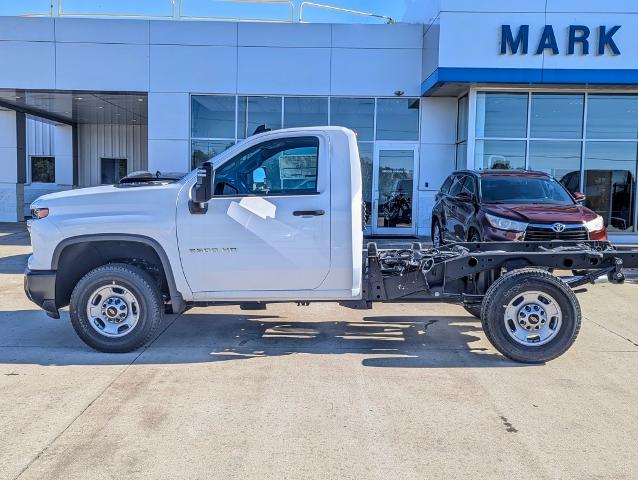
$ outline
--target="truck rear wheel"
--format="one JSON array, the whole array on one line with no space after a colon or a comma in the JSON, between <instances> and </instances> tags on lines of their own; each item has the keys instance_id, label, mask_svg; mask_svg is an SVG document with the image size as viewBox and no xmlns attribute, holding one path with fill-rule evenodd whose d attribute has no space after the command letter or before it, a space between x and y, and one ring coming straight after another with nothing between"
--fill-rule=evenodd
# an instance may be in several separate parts
<instances>
[{"instance_id":1,"label":"truck rear wheel","mask_svg":"<svg viewBox=\"0 0 638 480\"><path fill-rule=\"evenodd\" d=\"M76 332L87 345L99 351L111 353L130 352L144 345L150 340L163 319L164 306L160 290L150 275L139 268L130 265L116 263L98 267L86 274L78 283L73 291L70 301L70 315L72 324Z\"/></svg>"},{"instance_id":2,"label":"truck rear wheel","mask_svg":"<svg viewBox=\"0 0 638 480\"><path fill-rule=\"evenodd\" d=\"M577 338L581 324L581 310L577 299L570 287L561 280L545 270L530 268L513 271L499 278L486 292L481 314L482 325L488 339L499 352L514 361L533 364L546 362L556 358L566 352Z\"/></svg>"}]
</instances>

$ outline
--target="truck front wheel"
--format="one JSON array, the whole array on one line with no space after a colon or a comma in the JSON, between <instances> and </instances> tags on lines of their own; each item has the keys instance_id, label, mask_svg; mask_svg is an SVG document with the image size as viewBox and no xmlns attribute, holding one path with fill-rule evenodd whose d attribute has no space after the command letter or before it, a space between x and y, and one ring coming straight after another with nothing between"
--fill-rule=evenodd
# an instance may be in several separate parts
<instances>
[{"instance_id":1,"label":"truck front wheel","mask_svg":"<svg viewBox=\"0 0 638 480\"><path fill-rule=\"evenodd\" d=\"M151 276L140 268L125 264L116 263L98 267L86 274L78 283L73 291L70 301L70 318L75 331L86 344L99 351L111 353L130 352L144 345L150 340L162 321L164 308L161 292Z\"/></svg>"},{"instance_id":2,"label":"truck front wheel","mask_svg":"<svg viewBox=\"0 0 638 480\"><path fill-rule=\"evenodd\" d=\"M533 364L546 362L556 358L566 352L577 338L581 324L581 310L577 299L570 287L561 280L545 270L530 268L513 271L499 278L486 292L481 314L482 325L488 339L497 350L510 359L520 362Z\"/></svg>"}]
</instances>

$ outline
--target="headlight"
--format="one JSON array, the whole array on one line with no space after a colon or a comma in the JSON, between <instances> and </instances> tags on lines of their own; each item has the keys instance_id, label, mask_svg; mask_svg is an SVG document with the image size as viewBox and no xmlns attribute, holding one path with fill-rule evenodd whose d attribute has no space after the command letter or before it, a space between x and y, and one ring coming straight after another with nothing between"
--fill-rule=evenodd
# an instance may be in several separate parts
<instances>
[{"instance_id":1,"label":"headlight","mask_svg":"<svg viewBox=\"0 0 638 480\"><path fill-rule=\"evenodd\" d=\"M603 217L599 215L594 219L590 221L584 223L584 225L588 232L592 232L599 231L604 229L604 222Z\"/></svg>"},{"instance_id":2,"label":"headlight","mask_svg":"<svg viewBox=\"0 0 638 480\"><path fill-rule=\"evenodd\" d=\"M497 229L521 232L525 231L528 225L526 222L521 222L491 215L486 213L485 216L491 226Z\"/></svg>"},{"instance_id":3,"label":"headlight","mask_svg":"<svg viewBox=\"0 0 638 480\"><path fill-rule=\"evenodd\" d=\"M31 215L34 220L39 219L46 218L49 214L49 210L48 208L38 207L32 207L31 210Z\"/></svg>"}]
</instances>

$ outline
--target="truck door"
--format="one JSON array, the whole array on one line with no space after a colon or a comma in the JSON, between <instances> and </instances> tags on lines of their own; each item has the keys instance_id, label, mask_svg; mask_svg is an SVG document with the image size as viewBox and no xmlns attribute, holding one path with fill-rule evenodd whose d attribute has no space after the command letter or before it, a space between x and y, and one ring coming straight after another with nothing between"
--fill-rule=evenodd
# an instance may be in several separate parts
<instances>
[{"instance_id":1,"label":"truck door","mask_svg":"<svg viewBox=\"0 0 638 480\"><path fill-rule=\"evenodd\" d=\"M189 212L187 198L179 202L177 215L178 241L181 260L186 278L193 292L231 292L312 290L320 286L330 270L330 211L329 152L326 137L290 134L279 138L276 133L253 144L221 165L216 165L214 195L205 214L193 214Z\"/></svg>"}]
</instances>

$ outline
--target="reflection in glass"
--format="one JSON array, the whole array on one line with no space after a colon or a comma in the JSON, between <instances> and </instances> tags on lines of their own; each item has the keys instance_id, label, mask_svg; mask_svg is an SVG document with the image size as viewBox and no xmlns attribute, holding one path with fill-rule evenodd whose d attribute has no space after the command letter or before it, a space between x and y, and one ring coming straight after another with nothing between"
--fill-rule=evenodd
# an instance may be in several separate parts
<instances>
[{"instance_id":1,"label":"reflection in glass","mask_svg":"<svg viewBox=\"0 0 638 480\"><path fill-rule=\"evenodd\" d=\"M192 137L199 138L235 138L235 96L222 96L200 95L198 96L192 96L191 117Z\"/></svg>"},{"instance_id":2,"label":"reflection in glass","mask_svg":"<svg viewBox=\"0 0 638 480\"><path fill-rule=\"evenodd\" d=\"M373 143L359 143L359 151L361 163L362 185L362 195L366 210L365 219L365 225L370 227L372 216L372 199L373 177Z\"/></svg>"},{"instance_id":3,"label":"reflection in glass","mask_svg":"<svg viewBox=\"0 0 638 480\"><path fill-rule=\"evenodd\" d=\"M587 138L594 139L638 139L638 96L632 95L593 94L588 96L587 131Z\"/></svg>"},{"instance_id":4,"label":"reflection in glass","mask_svg":"<svg viewBox=\"0 0 638 480\"><path fill-rule=\"evenodd\" d=\"M610 231L635 231L634 220L634 209L635 201L637 144L633 142L587 142L586 146L585 169L585 182L586 206L595 211L603 217L606 225Z\"/></svg>"},{"instance_id":5,"label":"reflection in glass","mask_svg":"<svg viewBox=\"0 0 638 480\"><path fill-rule=\"evenodd\" d=\"M250 96L252 97L240 96L238 99L238 138L246 138L252 136L257 128L262 125L272 130L281 129L282 104L281 97Z\"/></svg>"},{"instance_id":6,"label":"reflection in glass","mask_svg":"<svg viewBox=\"0 0 638 480\"><path fill-rule=\"evenodd\" d=\"M216 141L203 141L197 140L192 142L191 167L193 170L206 161L209 160L234 145L234 140Z\"/></svg>"},{"instance_id":7,"label":"reflection in glass","mask_svg":"<svg viewBox=\"0 0 638 480\"><path fill-rule=\"evenodd\" d=\"M529 162L529 169L547 173L558 180L562 180L567 175L575 171L580 171L580 162L582 145L580 141L530 141Z\"/></svg>"},{"instance_id":8,"label":"reflection in glass","mask_svg":"<svg viewBox=\"0 0 638 480\"><path fill-rule=\"evenodd\" d=\"M525 169L526 141L490 140L477 140L475 143L475 164L478 168L485 169Z\"/></svg>"},{"instance_id":9,"label":"reflection in glass","mask_svg":"<svg viewBox=\"0 0 638 480\"><path fill-rule=\"evenodd\" d=\"M401 98L396 99L377 99L377 125L376 140L396 140L417 141L419 130L419 99Z\"/></svg>"},{"instance_id":10,"label":"reflection in glass","mask_svg":"<svg viewBox=\"0 0 638 480\"><path fill-rule=\"evenodd\" d=\"M378 227L405 228L411 227L412 220L414 162L414 152L410 150L380 150L379 155L379 176L378 181L379 185L378 200Z\"/></svg>"},{"instance_id":11,"label":"reflection in glass","mask_svg":"<svg viewBox=\"0 0 638 480\"><path fill-rule=\"evenodd\" d=\"M353 130L357 135L358 141L374 141L374 111L375 107L373 98L336 98L331 98L331 117L330 121L331 125L345 127Z\"/></svg>"},{"instance_id":12,"label":"reflection in glass","mask_svg":"<svg viewBox=\"0 0 638 480\"><path fill-rule=\"evenodd\" d=\"M485 137L512 138L524 138L527 134L527 120L528 94L498 93L478 93L477 100L476 136L480 138Z\"/></svg>"},{"instance_id":13,"label":"reflection in glass","mask_svg":"<svg viewBox=\"0 0 638 480\"><path fill-rule=\"evenodd\" d=\"M284 97L284 128L299 127L305 127L322 126L328 124L328 101L327 97Z\"/></svg>"},{"instance_id":14,"label":"reflection in glass","mask_svg":"<svg viewBox=\"0 0 638 480\"><path fill-rule=\"evenodd\" d=\"M530 138L556 138L567 139L571 138L578 139L582 138L583 128L583 116L584 96L581 94L532 94L531 107L531 117Z\"/></svg>"}]
</instances>

